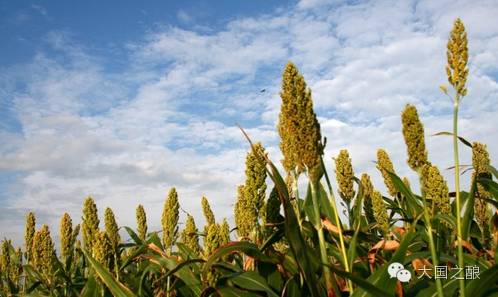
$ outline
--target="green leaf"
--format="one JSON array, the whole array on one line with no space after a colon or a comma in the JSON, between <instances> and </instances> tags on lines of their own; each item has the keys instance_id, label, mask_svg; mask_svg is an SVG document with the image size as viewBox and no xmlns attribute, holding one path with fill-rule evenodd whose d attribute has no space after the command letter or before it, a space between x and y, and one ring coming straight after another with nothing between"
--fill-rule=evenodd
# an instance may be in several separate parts
<instances>
[{"instance_id":1,"label":"green leaf","mask_svg":"<svg viewBox=\"0 0 498 297\"><path fill-rule=\"evenodd\" d=\"M201 288L201 283L198 275L195 274L191 271L187 269L178 269L179 262L171 258L165 257L161 255L153 255L151 257L152 263L159 263L159 267L167 268L165 269L170 270L175 270L173 274L184 282L193 293L196 296L200 296L202 291Z\"/></svg>"},{"instance_id":2,"label":"green leaf","mask_svg":"<svg viewBox=\"0 0 498 297\"><path fill-rule=\"evenodd\" d=\"M368 296L372 296L385 297L391 295L391 294L384 290L375 286L368 281L358 277L349 272L337 269L336 267L329 265L327 265L334 273L342 277L347 278L351 280L361 288L367 290L367 291L369 295L365 295ZM387 270L386 273L387 275ZM357 295L352 295L355 296Z\"/></svg>"},{"instance_id":3,"label":"green leaf","mask_svg":"<svg viewBox=\"0 0 498 297\"><path fill-rule=\"evenodd\" d=\"M360 224L358 222L356 229L352 238L349 245L348 251L348 255L349 267L353 267L354 260L356 256L356 249L358 236L360 228Z\"/></svg>"},{"instance_id":4,"label":"green leaf","mask_svg":"<svg viewBox=\"0 0 498 297\"><path fill-rule=\"evenodd\" d=\"M351 228L354 228L354 226L359 225L361 221L362 214L361 212L363 208L363 199L364 197L363 192L363 188L361 182L358 178L354 177L353 176L353 180L358 184L359 189L354 200L354 204L351 211L352 219L353 224L352 224Z\"/></svg>"},{"instance_id":5,"label":"green leaf","mask_svg":"<svg viewBox=\"0 0 498 297\"><path fill-rule=\"evenodd\" d=\"M234 284L240 287L248 290L257 291L262 291L267 293L267 296L275 297L279 297L268 285L263 277L260 276L257 272L251 271L247 271L236 275L230 279Z\"/></svg>"},{"instance_id":6,"label":"green leaf","mask_svg":"<svg viewBox=\"0 0 498 297\"><path fill-rule=\"evenodd\" d=\"M317 220L317 216L315 212L314 213L313 199L312 201L311 186L309 182L308 185L305 199L304 200L304 206L303 204L304 211L306 215L308 218L309 222L315 224Z\"/></svg>"},{"instance_id":7,"label":"green leaf","mask_svg":"<svg viewBox=\"0 0 498 297\"><path fill-rule=\"evenodd\" d=\"M133 250L133 253L127 257L123 264L120 266L119 271L123 271L128 265L132 264L135 258L140 255L144 253L147 249L147 247L145 246L141 246L137 249Z\"/></svg>"},{"instance_id":8,"label":"green leaf","mask_svg":"<svg viewBox=\"0 0 498 297\"><path fill-rule=\"evenodd\" d=\"M208 258L205 265L204 264L203 273L207 273L210 269L213 264L220 258L224 256L232 253L236 251L240 251L250 256L258 259L264 261L270 262L274 262L274 260L270 258L261 252L259 248L256 244L246 241L240 241L238 242L231 242L215 250L213 254Z\"/></svg>"},{"instance_id":9,"label":"green leaf","mask_svg":"<svg viewBox=\"0 0 498 297\"><path fill-rule=\"evenodd\" d=\"M243 271L240 266L236 264L232 264L225 262L218 262L214 264L211 266L219 271L235 273L241 272Z\"/></svg>"},{"instance_id":10,"label":"green leaf","mask_svg":"<svg viewBox=\"0 0 498 297\"><path fill-rule=\"evenodd\" d=\"M334 213L330 202L328 199L328 195L321 183L318 183L318 189L317 193L318 201L320 212L320 217L323 218L323 215L331 220L334 218ZM306 197L304 201L304 206L305 212L308 217L310 222L316 222L317 219L314 210L313 202L311 192L311 184L309 183L308 185Z\"/></svg>"},{"instance_id":11,"label":"green leaf","mask_svg":"<svg viewBox=\"0 0 498 297\"><path fill-rule=\"evenodd\" d=\"M279 228L270 235L261 246L259 250L264 251L269 247L283 238L285 233L283 227L282 229L280 225Z\"/></svg>"},{"instance_id":12,"label":"green leaf","mask_svg":"<svg viewBox=\"0 0 498 297\"><path fill-rule=\"evenodd\" d=\"M438 294L436 286L434 282L425 280L423 282L422 280L422 285L427 286L427 283L430 283L429 287L421 289L422 288L418 288L417 292L418 292L415 296L420 297L438 297ZM455 293L455 292L458 288L459 282L458 284L458 279L454 278L449 280L448 280L442 284L443 291L445 294L445 296L457 296L453 294ZM409 290L410 291L406 292L408 296L413 296L416 292L412 292Z\"/></svg>"},{"instance_id":13,"label":"green leaf","mask_svg":"<svg viewBox=\"0 0 498 297\"><path fill-rule=\"evenodd\" d=\"M213 294L215 295L212 296L218 296L215 294L214 293L217 293L216 289L212 287L206 287L202 292L200 296L201 297L207 297L212 295Z\"/></svg>"},{"instance_id":14,"label":"green leaf","mask_svg":"<svg viewBox=\"0 0 498 297\"><path fill-rule=\"evenodd\" d=\"M143 243L143 242L135 232L130 228L126 226L124 226L125 229L130 236L135 242L138 245L142 245Z\"/></svg>"},{"instance_id":15,"label":"green leaf","mask_svg":"<svg viewBox=\"0 0 498 297\"><path fill-rule=\"evenodd\" d=\"M298 274L299 270L299 268L296 262L296 259L289 254L286 254L283 260L282 264L285 270L292 274Z\"/></svg>"},{"instance_id":16,"label":"green leaf","mask_svg":"<svg viewBox=\"0 0 498 297\"><path fill-rule=\"evenodd\" d=\"M164 248L162 244L162 240L159 237L157 233L158 232L155 232L151 233L147 241L147 243L152 243L154 244L162 250L164 250Z\"/></svg>"},{"instance_id":17,"label":"green leaf","mask_svg":"<svg viewBox=\"0 0 498 297\"><path fill-rule=\"evenodd\" d=\"M493 175L494 177L498 179L498 170L494 167L490 165L488 165L489 172L490 171Z\"/></svg>"},{"instance_id":18,"label":"green leaf","mask_svg":"<svg viewBox=\"0 0 498 297\"><path fill-rule=\"evenodd\" d=\"M268 165L270 168L268 172L278 190L279 196L283 206L285 215L285 233L291 249L299 268L302 273L310 291L312 297L316 297L320 296L317 286L318 282L314 273L312 264L309 255L306 251L309 249L306 244L301 233L298 222L289 198L286 184L278 172L278 171L272 162L268 160Z\"/></svg>"},{"instance_id":19,"label":"green leaf","mask_svg":"<svg viewBox=\"0 0 498 297\"><path fill-rule=\"evenodd\" d=\"M260 297L262 296L257 294L245 291L236 288L230 287L222 287L224 288L216 289L216 292L222 297Z\"/></svg>"},{"instance_id":20,"label":"green leaf","mask_svg":"<svg viewBox=\"0 0 498 297\"><path fill-rule=\"evenodd\" d=\"M329 201L329 197L325 189L322 184L323 183L319 183L319 189L318 194L321 212L323 214L331 220L334 218L334 210L333 210L331 202Z\"/></svg>"},{"instance_id":21,"label":"green leaf","mask_svg":"<svg viewBox=\"0 0 498 297\"><path fill-rule=\"evenodd\" d=\"M298 275L295 275L295 276L289 279L286 283L282 292L281 296L292 297L300 297L302 296L300 287L299 286L297 280L296 282L296 277L298 277Z\"/></svg>"},{"instance_id":22,"label":"green leaf","mask_svg":"<svg viewBox=\"0 0 498 297\"><path fill-rule=\"evenodd\" d=\"M456 219L453 215L447 214L441 214L441 213L434 216L433 220L438 221L445 221L451 225L454 227L452 228L456 228Z\"/></svg>"},{"instance_id":23,"label":"green leaf","mask_svg":"<svg viewBox=\"0 0 498 297\"><path fill-rule=\"evenodd\" d=\"M473 279L475 280L470 281L466 287L466 296L478 297L483 296L491 296L487 293L498 291L498 265L496 265L491 268L487 270L480 274L478 279Z\"/></svg>"},{"instance_id":24,"label":"green leaf","mask_svg":"<svg viewBox=\"0 0 498 297\"><path fill-rule=\"evenodd\" d=\"M83 289L81 293L80 297L95 297L99 296L99 292L100 293L97 286L97 283L93 274L92 272L88 278L84 288Z\"/></svg>"},{"instance_id":25,"label":"green leaf","mask_svg":"<svg viewBox=\"0 0 498 297\"><path fill-rule=\"evenodd\" d=\"M498 209L498 201L485 198L480 198L483 200L492 205L496 208Z\"/></svg>"},{"instance_id":26,"label":"green leaf","mask_svg":"<svg viewBox=\"0 0 498 297\"><path fill-rule=\"evenodd\" d=\"M181 242L177 242L176 245L179 251L183 258L191 259L198 258L198 254L197 256L188 246Z\"/></svg>"},{"instance_id":27,"label":"green leaf","mask_svg":"<svg viewBox=\"0 0 498 297\"><path fill-rule=\"evenodd\" d=\"M488 178L480 177L478 177L477 180L481 185L483 185L486 190L492 194L495 200L498 200L498 183L494 182L494 181Z\"/></svg>"},{"instance_id":28,"label":"green leaf","mask_svg":"<svg viewBox=\"0 0 498 297\"><path fill-rule=\"evenodd\" d=\"M411 216L416 217L423 211L423 210L417 199L410 189L406 187L406 186L400 178L395 174L391 172L388 172L389 175L396 189L401 192L401 194L405 197L408 208L412 210Z\"/></svg>"},{"instance_id":29,"label":"green leaf","mask_svg":"<svg viewBox=\"0 0 498 297\"><path fill-rule=\"evenodd\" d=\"M38 272L32 265L26 264L28 265L24 265L23 268L24 271L27 272L28 276L32 279L40 281L44 279L43 278Z\"/></svg>"},{"instance_id":30,"label":"green leaf","mask_svg":"<svg viewBox=\"0 0 498 297\"><path fill-rule=\"evenodd\" d=\"M136 296L125 286L119 282L115 280L111 273L108 272L104 267L88 254L84 252L85 255L92 267L94 268L95 272L104 283L109 289L114 296L121 297L131 297Z\"/></svg>"},{"instance_id":31,"label":"green leaf","mask_svg":"<svg viewBox=\"0 0 498 297\"><path fill-rule=\"evenodd\" d=\"M279 292L282 290L283 283L283 279L281 274L280 273L277 265L265 263L258 263L258 267L257 270L262 277L266 279L269 286L269 287L273 289L274 291Z\"/></svg>"},{"instance_id":32,"label":"green leaf","mask_svg":"<svg viewBox=\"0 0 498 297\"><path fill-rule=\"evenodd\" d=\"M441 136L443 135L447 136L451 136L455 135L451 132L447 132L446 131L442 132L439 132L435 134L431 135L434 136ZM472 144L464 138L460 136L458 136L458 138L462 143L471 148L472 148Z\"/></svg>"},{"instance_id":33,"label":"green leaf","mask_svg":"<svg viewBox=\"0 0 498 297\"><path fill-rule=\"evenodd\" d=\"M477 189L477 185L475 180L473 180L471 186L470 193L469 191L465 204L461 206L464 208L464 212L462 220L462 236L463 240L467 240L470 232L471 223L473 219L474 215L474 209L475 193ZM460 215L461 211L460 209L458 213ZM461 196L463 196L462 193L461 191Z\"/></svg>"},{"instance_id":34,"label":"green leaf","mask_svg":"<svg viewBox=\"0 0 498 297\"><path fill-rule=\"evenodd\" d=\"M169 270L164 276L165 277L167 277L178 272L178 271L184 267L186 267L196 263L201 263L206 261L202 259L191 259L180 263L175 267L174 268Z\"/></svg>"}]
</instances>

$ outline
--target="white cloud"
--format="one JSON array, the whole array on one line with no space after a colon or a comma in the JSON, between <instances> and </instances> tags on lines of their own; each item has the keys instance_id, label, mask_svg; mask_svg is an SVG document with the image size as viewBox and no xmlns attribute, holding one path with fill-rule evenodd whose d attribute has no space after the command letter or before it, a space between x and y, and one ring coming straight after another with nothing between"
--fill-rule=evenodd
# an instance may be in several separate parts
<instances>
[{"instance_id":1,"label":"white cloud","mask_svg":"<svg viewBox=\"0 0 498 297\"><path fill-rule=\"evenodd\" d=\"M297 8L300 9L308 9L317 8L325 5L326 4L330 4L330 2L326 0L300 0L297 5Z\"/></svg>"},{"instance_id":2,"label":"white cloud","mask_svg":"<svg viewBox=\"0 0 498 297\"><path fill-rule=\"evenodd\" d=\"M179 10L177 13L177 17L180 21L184 23L188 23L192 21L192 17L186 12L183 10Z\"/></svg>"},{"instance_id":3,"label":"white cloud","mask_svg":"<svg viewBox=\"0 0 498 297\"><path fill-rule=\"evenodd\" d=\"M47 18L48 16L48 14L46 10L43 6L34 4L33 5L32 3L31 8L39 13L43 16Z\"/></svg>"}]
</instances>

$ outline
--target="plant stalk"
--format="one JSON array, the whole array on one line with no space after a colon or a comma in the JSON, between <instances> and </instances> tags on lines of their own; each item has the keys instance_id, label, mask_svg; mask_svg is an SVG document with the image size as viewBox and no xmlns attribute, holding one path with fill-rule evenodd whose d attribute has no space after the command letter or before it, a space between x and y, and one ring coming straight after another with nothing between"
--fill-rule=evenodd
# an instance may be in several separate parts
<instances>
[{"instance_id":1,"label":"plant stalk","mask_svg":"<svg viewBox=\"0 0 498 297\"><path fill-rule=\"evenodd\" d=\"M119 251L116 251L114 257L114 264L116 276L116 278L118 282L120 281L120 277L118 261L118 257ZM116 250L118 250L117 248Z\"/></svg>"},{"instance_id":2,"label":"plant stalk","mask_svg":"<svg viewBox=\"0 0 498 297\"><path fill-rule=\"evenodd\" d=\"M321 158L321 162L324 174L326 180L330 195L330 202L333 209L335 222L338 229L339 237L341 248L341 252L343 259L345 269L347 272L351 272L349 265L347 254L345 246L344 237L342 230L342 225L339 216L335 196L332 189L331 183L324 165L323 158ZM350 290L351 296L353 293L353 285L351 281L352 280L348 280L348 285Z\"/></svg>"},{"instance_id":3,"label":"plant stalk","mask_svg":"<svg viewBox=\"0 0 498 297\"><path fill-rule=\"evenodd\" d=\"M454 152L455 174L455 192L457 226L457 243L458 265L461 270L464 266L463 250L462 237L462 225L460 211L461 213L460 188L460 167L459 163L458 140L458 119L459 103L460 97L457 92L454 101L453 124L453 148ZM461 280L459 278L460 296L465 297L465 280L463 277L463 269L460 273Z\"/></svg>"},{"instance_id":4,"label":"plant stalk","mask_svg":"<svg viewBox=\"0 0 498 297\"><path fill-rule=\"evenodd\" d=\"M439 261L435 244L433 236L433 232L431 218L429 214L428 207L426 199L425 188L422 176L420 169L417 170L419 175L420 185L422 197L423 205L423 213L425 221L427 233L429 240L429 246L431 254L433 267L439 266ZM444 294L442 286L441 279L437 278L435 280L438 297L444 297Z\"/></svg>"},{"instance_id":5,"label":"plant stalk","mask_svg":"<svg viewBox=\"0 0 498 297\"><path fill-rule=\"evenodd\" d=\"M427 223L427 231L429 239L429 242L432 260L433 266L435 267L439 265L439 262L437 253L433 236L433 231L429 215L426 207L424 207L424 211ZM444 297L443 289L441 281L441 279L437 278L436 280L435 278L437 292L439 297Z\"/></svg>"},{"instance_id":6,"label":"plant stalk","mask_svg":"<svg viewBox=\"0 0 498 297\"><path fill-rule=\"evenodd\" d=\"M291 186L291 190L292 192L290 196L293 202L294 209L296 213L297 218L300 230L302 230L302 224L301 211L299 203L298 181L298 176L299 175L294 172L296 171L291 171L289 174L291 175L292 181Z\"/></svg>"},{"instance_id":7,"label":"plant stalk","mask_svg":"<svg viewBox=\"0 0 498 297\"><path fill-rule=\"evenodd\" d=\"M330 270L327 265L328 265L328 258L323 230L323 226L322 226L319 206L318 202L317 191L317 184L319 183L311 178L311 189L313 205L315 216L315 220L314 225L317 230L319 239L319 243L321 259L323 270L324 275L327 289L328 296L330 292L333 292L332 281L332 276Z\"/></svg>"},{"instance_id":8,"label":"plant stalk","mask_svg":"<svg viewBox=\"0 0 498 297\"><path fill-rule=\"evenodd\" d=\"M166 296L168 297L172 296L170 294L171 280L171 276L168 276L167 279L167 289ZM172 251L172 247L170 246L168 250L168 251L167 255L170 256Z\"/></svg>"}]
</instances>

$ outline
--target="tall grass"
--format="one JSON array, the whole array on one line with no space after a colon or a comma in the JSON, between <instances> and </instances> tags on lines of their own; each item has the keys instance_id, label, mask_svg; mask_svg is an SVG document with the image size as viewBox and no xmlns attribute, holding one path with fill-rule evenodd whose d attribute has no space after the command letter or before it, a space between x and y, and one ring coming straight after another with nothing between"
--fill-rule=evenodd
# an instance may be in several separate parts
<instances>
[{"instance_id":1,"label":"tall grass","mask_svg":"<svg viewBox=\"0 0 498 297\"><path fill-rule=\"evenodd\" d=\"M451 193L439 169L430 162L425 146L425 133L415 105L408 105L401 114L400 125L407 146L408 164L420 177L420 189L412 189L408 180L397 175L387 152L381 148L377 152L377 167L389 191L383 196L365 173L357 178L353 165L354 156L343 150L335 160L338 189L332 189L329 171L323 163L325 143L313 107L311 93L296 66L289 62L284 71L281 96L282 106L278 128L281 139L280 147L284 156L282 173L272 161L261 144L255 142L241 129L250 146L246 160L246 182L238 187L238 196L235 210L236 226L230 227L226 219L215 218L206 196L199 203L206 217L207 225L198 229L193 216L188 215L184 230L179 230L179 195L173 187L165 201L160 230L148 230L146 213L142 204L136 208L137 227L123 227L130 239L124 242L119 235L117 222L111 209L106 209L102 227L94 200L90 197L85 200L82 212L81 232L67 213L62 216L60 228L61 248L59 256L55 250L50 231L45 224L37 230L35 214L28 213L24 247L15 249L9 240L2 241L0 259L0 296L331 296L491 296L498 291L498 214L491 211L498 206L497 170L491 165L485 144L477 142L471 143L458 135L458 108L467 91L465 84L467 77L467 42L463 22L456 20L448 45L448 79L454 90L454 128L452 132L441 132L437 135L452 135L455 160L455 189ZM459 142L473 153L473 171L470 190L462 192L460 181ZM396 262L401 263L413 276L404 284L389 274L388 266ZM435 267L447 267L447 278L435 278ZM346 219L341 221L336 196L346 208ZM307 192L300 193L297 186L300 179L308 182ZM443 86L442 91L448 95L448 89ZM267 196L266 187L273 189Z\"/></svg>"}]
</instances>

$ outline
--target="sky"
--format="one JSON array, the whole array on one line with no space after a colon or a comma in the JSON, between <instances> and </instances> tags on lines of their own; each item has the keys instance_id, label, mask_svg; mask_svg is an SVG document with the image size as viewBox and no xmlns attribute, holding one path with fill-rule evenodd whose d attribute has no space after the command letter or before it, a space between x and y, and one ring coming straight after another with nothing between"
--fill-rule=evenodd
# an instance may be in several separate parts
<instances>
[{"instance_id":1,"label":"sky","mask_svg":"<svg viewBox=\"0 0 498 297\"><path fill-rule=\"evenodd\" d=\"M460 112L459 134L469 140L486 143L492 160L496 159L498 148L497 114L498 72L498 1L334 1L312 0L290 1L142 1L5 1L0 1L0 212L0 238L12 238L16 244L22 244L26 212L35 211L38 226L47 223L56 239L59 222L64 212L68 212L76 223L80 222L83 200L90 195L95 199L101 215L106 207L113 208L120 226L135 226L135 206L143 204L147 213L150 230L158 230L165 197L172 186L177 188L182 209L181 218L190 212L202 227L201 196L206 195L219 221L225 217L232 221L237 185L244 183L244 163L249 147L237 125L244 127L253 140L262 142L274 163L282 159L276 127L280 105L281 74L286 62L294 61L311 89L316 113L327 141L325 160L330 175L334 175L333 157L342 149L348 149L356 176L365 171L372 176L375 187L386 193L380 173L375 169L376 149L383 148L389 152L398 176L407 176L416 185L415 175L406 164L406 151L401 132L400 112L407 103L416 105L425 128L429 159L440 167L452 188L452 143L449 137L432 135L441 131L451 131L452 103L438 88L447 82L445 71L447 38L455 18L460 17L466 26L469 38L469 63L468 96L464 98ZM461 164L471 164L469 147L461 146Z\"/></svg>"}]
</instances>

